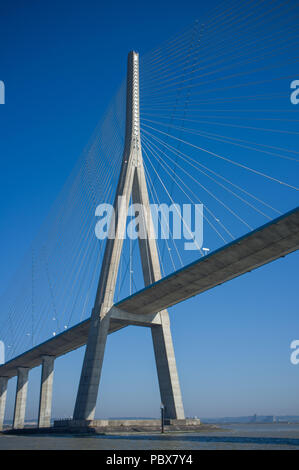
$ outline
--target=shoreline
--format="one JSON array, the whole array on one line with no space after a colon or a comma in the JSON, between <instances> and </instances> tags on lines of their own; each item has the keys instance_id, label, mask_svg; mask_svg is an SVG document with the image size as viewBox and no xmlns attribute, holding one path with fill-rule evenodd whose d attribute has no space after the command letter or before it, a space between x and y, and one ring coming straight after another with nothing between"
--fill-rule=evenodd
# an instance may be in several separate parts
<instances>
[{"instance_id":1,"label":"shoreline","mask_svg":"<svg viewBox=\"0 0 299 470\"><path fill-rule=\"evenodd\" d=\"M199 425L182 426L166 425L164 427L164 433L161 432L161 427L159 426L142 425L138 426L134 425L130 426L98 426L87 427L89 426L81 427L54 427L54 426L46 428L28 427L17 429L8 428L0 432L0 435L24 435L49 435L53 436L66 435L101 435L105 436L122 434L123 435L162 435L189 433L196 433L216 431L225 431L225 427L214 424L201 424Z\"/></svg>"}]
</instances>

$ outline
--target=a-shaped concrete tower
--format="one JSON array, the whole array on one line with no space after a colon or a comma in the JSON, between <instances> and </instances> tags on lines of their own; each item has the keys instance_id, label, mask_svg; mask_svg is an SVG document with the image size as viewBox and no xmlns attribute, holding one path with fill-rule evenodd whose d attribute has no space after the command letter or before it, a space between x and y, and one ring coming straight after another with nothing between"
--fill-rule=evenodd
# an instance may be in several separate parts
<instances>
[{"instance_id":1,"label":"a-shaped concrete tower","mask_svg":"<svg viewBox=\"0 0 299 470\"><path fill-rule=\"evenodd\" d=\"M155 237L149 237L154 233L142 156L140 133L139 84L139 54L133 51L128 54L127 81L126 126L125 148L123 154L122 165L114 202L115 220L115 237L107 239L94 307L92 312L91 323L81 375L73 420L92 420L94 415L106 342L110 321L117 309L113 306L113 301L126 224L127 214L131 195L134 204L139 203L143 209L143 226L139 228L139 233L146 233L144 238L139 237L139 245L145 286L161 279L161 273ZM161 400L165 408L165 419L184 419L184 412L170 328L169 316L167 310L163 310L153 317L144 315L143 325L151 328L154 349L161 396ZM132 313L121 311L122 318L129 324L136 324L132 318Z\"/></svg>"}]
</instances>

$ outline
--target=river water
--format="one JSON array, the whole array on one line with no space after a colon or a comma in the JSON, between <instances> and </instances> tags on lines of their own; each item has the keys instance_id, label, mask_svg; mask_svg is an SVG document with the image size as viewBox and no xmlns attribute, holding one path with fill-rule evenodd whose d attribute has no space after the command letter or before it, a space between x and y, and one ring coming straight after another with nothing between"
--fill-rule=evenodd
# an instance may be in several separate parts
<instances>
[{"instance_id":1,"label":"river water","mask_svg":"<svg viewBox=\"0 0 299 470\"><path fill-rule=\"evenodd\" d=\"M271 424L231 424L216 430L207 430L197 433L145 434L128 434L104 436L98 435L89 436L65 435L54 436L50 435L30 435L24 436L0 435L0 451L5 449L12 450L34 449L41 450L102 450L190 450L245 449L286 449L299 450L299 424L290 424L275 423Z\"/></svg>"}]
</instances>

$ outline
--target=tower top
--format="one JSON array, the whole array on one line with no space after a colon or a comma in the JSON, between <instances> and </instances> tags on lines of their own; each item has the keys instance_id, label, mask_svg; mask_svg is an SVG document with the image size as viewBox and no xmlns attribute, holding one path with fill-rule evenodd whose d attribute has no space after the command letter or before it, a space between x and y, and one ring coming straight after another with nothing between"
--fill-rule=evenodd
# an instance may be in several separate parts
<instances>
[{"instance_id":1,"label":"tower top","mask_svg":"<svg viewBox=\"0 0 299 470\"><path fill-rule=\"evenodd\" d=\"M139 54L135 51L130 51L128 55L127 68L127 88L126 111L126 128L125 151L126 154L133 148L140 149L140 120L139 97Z\"/></svg>"}]
</instances>

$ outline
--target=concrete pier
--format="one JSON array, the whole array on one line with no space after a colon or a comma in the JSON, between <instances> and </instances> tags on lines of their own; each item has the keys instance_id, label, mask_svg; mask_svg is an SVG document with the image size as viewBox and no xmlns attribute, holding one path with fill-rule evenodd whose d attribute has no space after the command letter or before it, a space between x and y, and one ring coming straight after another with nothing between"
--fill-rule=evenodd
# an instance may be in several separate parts
<instances>
[{"instance_id":1,"label":"concrete pier","mask_svg":"<svg viewBox=\"0 0 299 470\"><path fill-rule=\"evenodd\" d=\"M130 433L135 434L142 433L143 435L148 434L161 434L162 428L160 419L154 419L146 420L142 419L122 420L107 420L103 419L89 420L75 420L63 419L54 421L54 426L47 428L28 427L21 429L7 429L4 434L21 435L33 435L50 434L55 435L66 434L103 434L107 435L124 434ZM165 419L164 424L164 433L171 433L200 432L203 433L221 429L213 424L201 424L199 419L188 418L186 419Z\"/></svg>"},{"instance_id":2,"label":"concrete pier","mask_svg":"<svg viewBox=\"0 0 299 470\"><path fill-rule=\"evenodd\" d=\"M60 420L54 421L54 427L50 429L55 433L62 433L66 432L71 433L93 433L97 434L122 433L161 433L161 419L155 419L147 420L143 419L121 420L105 420ZM165 432L198 432L208 428L201 424L200 419L165 419L164 424L164 428Z\"/></svg>"},{"instance_id":3,"label":"concrete pier","mask_svg":"<svg viewBox=\"0 0 299 470\"><path fill-rule=\"evenodd\" d=\"M44 427L50 427L51 416L52 402L53 377L54 375L54 364L55 356L48 356L44 355L46 356L42 356L42 371L41 376L40 399L39 403L38 426L39 428Z\"/></svg>"},{"instance_id":4,"label":"concrete pier","mask_svg":"<svg viewBox=\"0 0 299 470\"><path fill-rule=\"evenodd\" d=\"M97 316L97 314L93 312L86 351L85 354L82 370L76 402L74 412L74 419L79 420L83 420L87 419L92 420L94 417L98 391L106 343L110 321L110 316L108 314L102 318Z\"/></svg>"},{"instance_id":5,"label":"concrete pier","mask_svg":"<svg viewBox=\"0 0 299 470\"><path fill-rule=\"evenodd\" d=\"M4 430L3 429L3 425L5 413L6 400L7 392L7 388L8 378L6 377L0 377L0 431Z\"/></svg>"},{"instance_id":6,"label":"concrete pier","mask_svg":"<svg viewBox=\"0 0 299 470\"><path fill-rule=\"evenodd\" d=\"M169 316L167 311L160 312L161 320L161 325L153 326L151 330L157 370L161 400L164 406L165 412L165 419L169 419L184 420L185 418L181 392L177 370L170 326Z\"/></svg>"},{"instance_id":7,"label":"concrete pier","mask_svg":"<svg viewBox=\"0 0 299 470\"><path fill-rule=\"evenodd\" d=\"M24 427L25 416L27 395L28 381L29 368L23 367L18 367L17 384L15 404L14 412L13 425L13 429L19 429Z\"/></svg>"}]
</instances>

